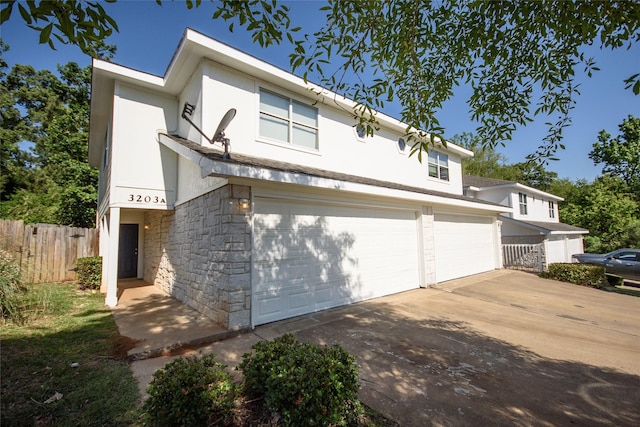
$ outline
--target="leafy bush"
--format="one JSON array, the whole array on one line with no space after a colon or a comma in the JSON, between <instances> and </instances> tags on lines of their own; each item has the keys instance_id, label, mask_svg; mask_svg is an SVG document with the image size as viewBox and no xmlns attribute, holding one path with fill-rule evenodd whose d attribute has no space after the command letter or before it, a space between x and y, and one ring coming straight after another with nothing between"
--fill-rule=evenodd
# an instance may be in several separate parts
<instances>
[{"instance_id":1,"label":"leafy bush","mask_svg":"<svg viewBox=\"0 0 640 427\"><path fill-rule=\"evenodd\" d=\"M290 333L271 341L262 341L253 346L254 353L245 353L239 368L243 374L245 391L250 395L264 396L266 406L281 415L283 424L296 426L307 425L343 425L354 423L362 413L362 406L357 397L359 386L357 368L354 357L337 345L330 347L298 342Z\"/></svg>"},{"instance_id":2,"label":"leafy bush","mask_svg":"<svg viewBox=\"0 0 640 427\"><path fill-rule=\"evenodd\" d=\"M21 269L8 252L0 249L0 307L2 318L10 318L17 323L22 323L23 317L20 308L20 298L27 290L23 281Z\"/></svg>"},{"instance_id":3,"label":"leafy bush","mask_svg":"<svg viewBox=\"0 0 640 427\"><path fill-rule=\"evenodd\" d=\"M80 289L100 289L101 283L102 261L102 257L92 257L78 258L77 263L77 273L78 285Z\"/></svg>"},{"instance_id":4,"label":"leafy bush","mask_svg":"<svg viewBox=\"0 0 640 427\"><path fill-rule=\"evenodd\" d=\"M588 286L598 288L604 287L607 283L604 267L600 266L576 263L553 263L549 265L548 272L543 273L541 276L546 278Z\"/></svg>"},{"instance_id":5,"label":"leafy bush","mask_svg":"<svg viewBox=\"0 0 640 427\"><path fill-rule=\"evenodd\" d=\"M209 419L214 421L228 417L233 406L235 397L235 389L232 383L232 376L224 370L227 366L215 361L215 354L201 356L179 357L154 374L153 379L147 389L148 397L144 404L143 408L149 419L151 425L160 426L189 426L208 425Z\"/></svg>"}]
</instances>

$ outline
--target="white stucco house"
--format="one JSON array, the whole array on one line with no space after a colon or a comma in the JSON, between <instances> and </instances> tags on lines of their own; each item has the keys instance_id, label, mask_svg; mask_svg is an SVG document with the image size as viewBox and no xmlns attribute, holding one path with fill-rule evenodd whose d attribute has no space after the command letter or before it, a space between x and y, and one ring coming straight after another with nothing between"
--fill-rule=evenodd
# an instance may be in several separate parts
<instances>
[{"instance_id":1,"label":"white stucco house","mask_svg":"<svg viewBox=\"0 0 640 427\"><path fill-rule=\"evenodd\" d=\"M404 124L383 114L376 115L382 128L371 138L360 133L351 114L353 102L322 90L287 72L187 28L163 77L98 60L93 61L89 162L100 170L97 224L101 232L102 288L109 306L118 304L118 283L127 278L143 279L230 329L239 329L500 268L500 214L511 210L497 203L463 196L461 160L473 153L451 143L434 147L424 164L408 155ZM224 155L225 139L231 158Z\"/></svg>"},{"instance_id":2,"label":"white stucco house","mask_svg":"<svg viewBox=\"0 0 640 427\"><path fill-rule=\"evenodd\" d=\"M511 207L511 212L501 214L502 228L502 244L542 244L544 255L544 262L547 266L552 263L572 262L572 254L583 253L583 236L588 233L588 230L560 222L558 203L565 199L516 182L468 175L463 175L464 194L470 197L489 201Z\"/></svg>"}]
</instances>

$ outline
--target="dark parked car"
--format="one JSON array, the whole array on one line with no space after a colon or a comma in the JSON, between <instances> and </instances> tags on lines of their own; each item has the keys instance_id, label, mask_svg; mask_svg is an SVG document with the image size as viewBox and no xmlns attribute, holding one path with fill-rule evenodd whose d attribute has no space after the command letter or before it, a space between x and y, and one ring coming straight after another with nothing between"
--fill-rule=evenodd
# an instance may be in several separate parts
<instances>
[{"instance_id":1,"label":"dark parked car","mask_svg":"<svg viewBox=\"0 0 640 427\"><path fill-rule=\"evenodd\" d=\"M604 254L576 254L571 257L578 262L605 266L607 273L618 275L629 280L640 281L640 249L620 249Z\"/></svg>"}]
</instances>

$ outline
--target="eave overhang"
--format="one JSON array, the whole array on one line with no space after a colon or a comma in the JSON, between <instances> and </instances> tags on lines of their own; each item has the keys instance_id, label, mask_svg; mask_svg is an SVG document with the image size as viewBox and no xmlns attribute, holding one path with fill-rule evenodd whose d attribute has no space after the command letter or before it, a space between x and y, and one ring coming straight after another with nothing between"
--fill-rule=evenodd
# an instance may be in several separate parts
<instances>
[{"instance_id":1,"label":"eave overhang","mask_svg":"<svg viewBox=\"0 0 640 427\"><path fill-rule=\"evenodd\" d=\"M532 221L526 221L510 218L505 216L501 218L504 222L508 222L518 226L530 229L538 232L544 235L577 235L588 234L589 230L562 223L551 223Z\"/></svg>"},{"instance_id":2,"label":"eave overhang","mask_svg":"<svg viewBox=\"0 0 640 427\"><path fill-rule=\"evenodd\" d=\"M200 165L202 177L211 176L294 185L355 193L372 196L389 197L423 203L443 205L497 214L512 211L509 207L464 196L441 192L384 181L301 166L288 163L251 157L232 153L232 159L223 159L220 151L203 147L196 143L177 136L159 133L158 141L180 155Z\"/></svg>"}]
</instances>

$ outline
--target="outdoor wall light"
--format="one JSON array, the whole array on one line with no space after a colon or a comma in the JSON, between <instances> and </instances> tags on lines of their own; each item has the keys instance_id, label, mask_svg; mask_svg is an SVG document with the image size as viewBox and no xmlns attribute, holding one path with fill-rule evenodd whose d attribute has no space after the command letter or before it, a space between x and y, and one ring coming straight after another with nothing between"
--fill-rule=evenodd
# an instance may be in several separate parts
<instances>
[{"instance_id":1,"label":"outdoor wall light","mask_svg":"<svg viewBox=\"0 0 640 427\"><path fill-rule=\"evenodd\" d=\"M250 206L250 200L246 198L242 198L238 200L238 204L241 209L245 210L249 208Z\"/></svg>"},{"instance_id":2,"label":"outdoor wall light","mask_svg":"<svg viewBox=\"0 0 640 427\"><path fill-rule=\"evenodd\" d=\"M144 228L145 230L149 230L150 229L150 225L148 224L144 224Z\"/></svg>"}]
</instances>

